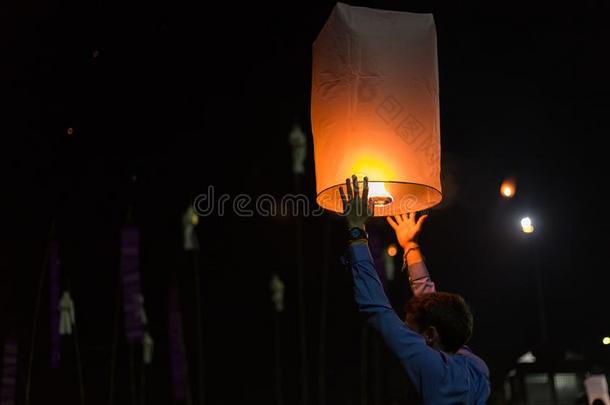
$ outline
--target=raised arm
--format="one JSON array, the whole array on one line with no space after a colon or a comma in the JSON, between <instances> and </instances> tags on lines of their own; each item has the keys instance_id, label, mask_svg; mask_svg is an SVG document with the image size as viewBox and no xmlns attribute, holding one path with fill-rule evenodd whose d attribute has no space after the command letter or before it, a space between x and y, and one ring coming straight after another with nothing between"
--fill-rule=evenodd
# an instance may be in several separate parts
<instances>
[{"instance_id":1,"label":"raised arm","mask_svg":"<svg viewBox=\"0 0 610 405\"><path fill-rule=\"evenodd\" d=\"M415 213L408 213L386 218L394 230L398 241L404 251L403 266L403 270L407 269L411 288L415 296L435 292L435 286L430 277L418 244L417 240L427 215L422 215L416 222L415 217Z\"/></svg>"},{"instance_id":2,"label":"raised arm","mask_svg":"<svg viewBox=\"0 0 610 405\"><path fill-rule=\"evenodd\" d=\"M424 337L411 329L399 318L392 308L385 293L381 282L375 269L366 238L365 227L366 220L372 215L372 208L366 203L368 194L368 181L365 177L362 198L359 194L357 181L354 177L350 185L349 178L346 182L347 194L341 189L341 195L349 229L357 228L354 234L358 235L358 230L362 231L362 239L352 238L345 258L353 275L354 285L354 295L360 313L364 314L368 323L378 331L389 348L398 358L420 394L433 391L444 376L445 368L442 354L427 345Z\"/></svg>"}]
</instances>

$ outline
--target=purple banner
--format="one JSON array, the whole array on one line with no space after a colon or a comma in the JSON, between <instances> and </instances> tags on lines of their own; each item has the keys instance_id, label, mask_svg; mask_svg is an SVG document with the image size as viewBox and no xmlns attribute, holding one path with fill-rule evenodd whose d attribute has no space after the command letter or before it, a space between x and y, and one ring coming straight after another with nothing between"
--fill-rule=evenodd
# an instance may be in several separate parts
<instances>
[{"instance_id":1,"label":"purple banner","mask_svg":"<svg viewBox=\"0 0 610 405\"><path fill-rule=\"evenodd\" d=\"M141 293L139 269L139 243L140 241L138 228L132 226L123 228L121 238L121 273L123 289L124 319L125 332L128 341L131 342L141 341L143 337L143 328L141 316L141 304L139 298Z\"/></svg>"},{"instance_id":2,"label":"purple banner","mask_svg":"<svg viewBox=\"0 0 610 405\"><path fill-rule=\"evenodd\" d=\"M182 317L180 308L178 292L176 287L171 287L169 295L169 314L168 325L169 333L170 355L174 395L175 400L182 401L186 399L187 388L186 361L184 350L182 323Z\"/></svg>"},{"instance_id":3,"label":"purple banner","mask_svg":"<svg viewBox=\"0 0 610 405\"><path fill-rule=\"evenodd\" d=\"M2 374L2 382L0 388L0 405L15 405L15 393L17 374L17 357L18 351L17 342L12 339L7 339L4 346Z\"/></svg>"},{"instance_id":4,"label":"purple banner","mask_svg":"<svg viewBox=\"0 0 610 405\"><path fill-rule=\"evenodd\" d=\"M49 290L49 310L51 346L51 367L55 369L60 367L60 344L59 321L60 314L59 311L60 287L60 270L59 247L58 241L52 240L49 247L49 275L50 279Z\"/></svg>"}]
</instances>

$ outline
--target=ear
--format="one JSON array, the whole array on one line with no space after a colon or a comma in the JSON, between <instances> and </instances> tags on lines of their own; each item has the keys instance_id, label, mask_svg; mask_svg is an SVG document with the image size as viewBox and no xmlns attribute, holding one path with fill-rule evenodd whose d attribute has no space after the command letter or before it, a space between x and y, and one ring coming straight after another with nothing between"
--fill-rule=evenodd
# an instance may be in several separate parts
<instances>
[{"instance_id":1,"label":"ear","mask_svg":"<svg viewBox=\"0 0 610 405\"><path fill-rule=\"evenodd\" d=\"M440 343L440 336L435 326L430 326L424 331L423 335L425 338L427 344L432 347L437 348Z\"/></svg>"}]
</instances>

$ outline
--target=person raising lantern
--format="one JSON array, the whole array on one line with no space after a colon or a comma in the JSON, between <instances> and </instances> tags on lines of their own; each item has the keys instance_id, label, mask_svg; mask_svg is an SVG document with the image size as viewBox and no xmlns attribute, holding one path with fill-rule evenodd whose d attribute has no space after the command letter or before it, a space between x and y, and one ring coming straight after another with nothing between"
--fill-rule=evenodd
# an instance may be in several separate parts
<instances>
[{"instance_id":1,"label":"person raising lantern","mask_svg":"<svg viewBox=\"0 0 610 405\"><path fill-rule=\"evenodd\" d=\"M373 214L374 205L369 202L368 178L364 177L362 193L357 178L354 174L339 190L343 206L343 212L349 228L349 244L344 261L351 270L354 283L354 296L360 313L365 315L367 322L380 333L385 343L399 360L416 392L416 403L437 405L450 404L485 404L490 394L489 371L484 361L476 355L465 345L471 336L473 327L473 318L469 308L460 295L443 292L437 292L426 268L417 239L427 215L422 216L416 221L414 213L387 218L404 250L405 265L414 297L408 302L406 320L401 320L391 307L375 268L368 245L368 236L364 226Z\"/></svg>"}]
</instances>

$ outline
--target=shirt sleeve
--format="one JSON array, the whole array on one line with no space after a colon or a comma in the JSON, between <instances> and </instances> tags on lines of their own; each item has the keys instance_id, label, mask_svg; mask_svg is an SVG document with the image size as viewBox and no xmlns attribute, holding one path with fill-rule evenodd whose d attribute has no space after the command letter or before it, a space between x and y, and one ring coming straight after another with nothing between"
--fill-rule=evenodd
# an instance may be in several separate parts
<instances>
[{"instance_id":1,"label":"shirt sleeve","mask_svg":"<svg viewBox=\"0 0 610 405\"><path fill-rule=\"evenodd\" d=\"M407 268L408 276L409 283L414 295L417 296L424 294L436 292L435 285L431 279L424 261L417 262L407 266L406 260L402 268L406 267Z\"/></svg>"},{"instance_id":2,"label":"shirt sleeve","mask_svg":"<svg viewBox=\"0 0 610 405\"><path fill-rule=\"evenodd\" d=\"M434 392L438 384L444 377L446 361L442 353L430 348L426 343L423 336L409 329L393 310L385 293L381 282L377 274L367 243L351 243L346 258L353 274L355 299L360 313L365 315L368 323L380 333L387 346L398 358L418 392L425 397L425 392Z\"/></svg>"}]
</instances>

